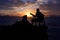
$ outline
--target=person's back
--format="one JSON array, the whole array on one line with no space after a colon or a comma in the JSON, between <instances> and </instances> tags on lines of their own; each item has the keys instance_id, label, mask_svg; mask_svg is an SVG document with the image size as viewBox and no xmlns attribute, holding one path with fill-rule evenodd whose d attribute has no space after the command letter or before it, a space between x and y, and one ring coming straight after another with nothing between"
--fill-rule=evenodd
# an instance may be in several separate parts
<instances>
[{"instance_id":1,"label":"person's back","mask_svg":"<svg viewBox=\"0 0 60 40\"><path fill-rule=\"evenodd\" d=\"M24 15L22 21L21 22L24 27L24 25L27 26L31 25L27 19L27 15Z\"/></svg>"}]
</instances>

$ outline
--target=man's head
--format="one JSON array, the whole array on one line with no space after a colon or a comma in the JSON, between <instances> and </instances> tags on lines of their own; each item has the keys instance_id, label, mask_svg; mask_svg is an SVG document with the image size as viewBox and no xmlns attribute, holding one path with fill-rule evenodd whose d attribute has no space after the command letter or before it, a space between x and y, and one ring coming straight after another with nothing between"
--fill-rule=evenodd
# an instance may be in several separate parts
<instances>
[{"instance_id":1,"label":"man's head","mask_svg":"<svg viewBox=\"0 0 60 40\"><path fill-rule=\"evenodd\" d=\"M24 15L23 18L27 19L27 15Z\"/></svg>"},{"instance_id":2,"label":"man's head","mask_svg":"<svg viewBox=\"0 0 60 40\"><path fill-rule=\"evenodd\" d=\"M23 20L27 20L27 15L24 15L23 18Z\"/></svg>"},{"instance_id":3,"label":"man's head","mask_svg":"<svg viewBox=\"0 0 60 40\"><path fill-rule=\"evenodd\" d=\"M37 8L37 12L39 12L39 8Z\"/></svg>"}]
</instances>

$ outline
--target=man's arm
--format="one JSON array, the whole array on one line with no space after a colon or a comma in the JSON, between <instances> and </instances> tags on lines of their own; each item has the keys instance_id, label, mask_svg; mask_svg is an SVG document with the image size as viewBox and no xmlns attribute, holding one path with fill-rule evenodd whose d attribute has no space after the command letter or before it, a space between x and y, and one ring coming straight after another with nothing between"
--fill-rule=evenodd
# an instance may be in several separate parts
<instances>
[{"instance_id":1,"label":"man's arm","mask_svg":"<svg viewBox=\"0 0 60 40\"><path fill-rule=\"evenodd\" d=\"M34 14L30 13L30 15L33 15L31 16L36 17Z\"/></svg>"}]
</instances>

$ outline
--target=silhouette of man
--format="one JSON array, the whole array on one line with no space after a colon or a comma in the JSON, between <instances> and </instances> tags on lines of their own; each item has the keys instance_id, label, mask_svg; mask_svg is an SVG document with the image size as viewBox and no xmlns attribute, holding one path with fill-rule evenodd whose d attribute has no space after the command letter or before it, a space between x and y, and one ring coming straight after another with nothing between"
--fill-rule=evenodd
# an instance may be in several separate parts
<instances>
[{"instance_id":1,"label":"silhouette of man","mask_svg":"<svg viewBox=\"0 0 60 40\"><path fill-rule=\"evenodd\" d=\"M22 21L21 22L24 27L24 25L27 26L31 25L27 19L27 15L24 15Z\"/></svg>"},{"instance_id":2,"label":"silhouette of man","mask_svg":"<svg viewBox=\"0 0 60 40\"><path fill-rule=\"evenodd\" d=\"M39 7L36 11L36 15L34 15L31 13L30 13L33 17L37 17L37 21L41 21L40 22L44 20L44 15L39 11Z\"/></svg>"},{"instance_id":3,"label":"silhouette of man","mask_svg":"<svg viewBox=\"0 0 60 40\"><path fill-rule=\"evenodd\" d=\"M38 10L40 9L37 9L36 16L38 20L43 21L44 19L44 15Z\"/></svg>"},{"instance_id":4,"label":"silhouette of man","mask_svg":"<svg viewBox=\"0 0 60 40\"><path fill-rule=\"evenodd\" d=\"M25 22L27 21L27 15L24 15L22 21Z\"/></svg>"}]
</instances>

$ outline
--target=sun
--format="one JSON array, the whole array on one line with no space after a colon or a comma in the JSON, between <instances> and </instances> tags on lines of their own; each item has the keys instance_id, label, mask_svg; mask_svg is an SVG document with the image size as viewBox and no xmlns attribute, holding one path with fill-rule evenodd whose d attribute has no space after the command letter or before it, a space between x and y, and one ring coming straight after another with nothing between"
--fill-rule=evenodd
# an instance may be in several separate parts
<instances>
[{"instance_id":1,"label":"sun","mask_svg":"<svg viewBox=\"0 0 60 40\"><path fill-rule=\"evenodd\" d=\"M30 15L30 12L26 12L27 17L32 17L32 15Z\"/></svg>"}]
</instances>

